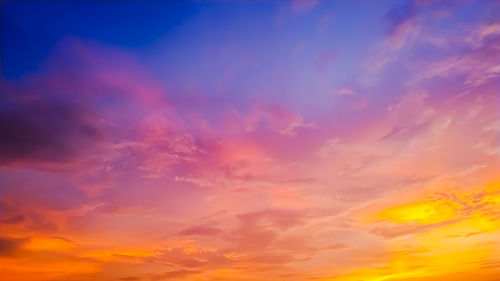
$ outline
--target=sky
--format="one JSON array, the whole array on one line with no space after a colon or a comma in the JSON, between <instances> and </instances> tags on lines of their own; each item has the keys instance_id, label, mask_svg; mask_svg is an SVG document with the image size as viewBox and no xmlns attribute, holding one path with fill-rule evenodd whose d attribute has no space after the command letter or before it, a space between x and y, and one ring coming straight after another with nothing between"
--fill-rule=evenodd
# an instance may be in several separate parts
<instances>
[{"instance_id":1,"label":"sky","mask_svg":"<svg viewBox=\"0 0 500 281\"><path fill-rule=\"evenodd\" d=\"M307 0L283 1L246 0L224 1L4 1L0 1L0 274L3 281L160 281L165 280L226 281L385 281L500 280L500 2L487 0L333 1Z\"/></svg>"}]
</instances>

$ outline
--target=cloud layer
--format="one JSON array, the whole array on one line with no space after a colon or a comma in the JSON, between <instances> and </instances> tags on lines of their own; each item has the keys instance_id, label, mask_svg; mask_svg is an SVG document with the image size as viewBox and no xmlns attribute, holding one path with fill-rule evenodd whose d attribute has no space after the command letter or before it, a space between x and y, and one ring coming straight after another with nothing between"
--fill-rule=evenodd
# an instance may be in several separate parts
<instances>
[{"instance_id":1,"label":"cloud layer","mask_svg":"<svg viewBox=\"0 0 500 281\"><path fill-rule=\"evenodd\" d=\"M146 4L136 7L133 3L89 4L85 1L44 7L53 18L42 24L56 24L70 14L92 8L99 19L116 8L116 13L138 17L134 9L176 10L181 18L143 18L141 32L103 25L97 29L90 21L81 26L72 22L41 34L51 45L20 57L5 45L0 90L0 269L5 280L126 280L130 281L183 280L492 280L500 277L500 211L499 160L500 19L496 13L500 7L495 1L466 1L460 2L414 1L374 3L337 3L326 1L300 1L260 3L228 3ZM40 35L23 27L38 18L8 17L1 20L22 30L18 38L6 31L3 38L24 48ZM6 1L1 13L34 12L38 7ZM15 57L23 71L8 62Z\"/></svg>"}]
</instances>

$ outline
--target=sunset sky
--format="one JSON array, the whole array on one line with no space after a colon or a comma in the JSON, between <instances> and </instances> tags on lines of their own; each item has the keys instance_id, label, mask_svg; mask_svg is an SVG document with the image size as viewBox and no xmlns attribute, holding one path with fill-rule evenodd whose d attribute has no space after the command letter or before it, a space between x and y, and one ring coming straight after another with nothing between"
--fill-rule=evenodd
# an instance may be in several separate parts
<instances>
[{"instance_id":1,"label":"sunset sky","mask_svg":"<svg viewBox=\"0 0 500 281\"><path fill-rule=\"evenodd\" d=\"M5 281L305 281L500 281L500 0L333 1L307 0L285 1L243 0L228 1L0 1L0 280Z\"/></svg>"}]
</instances>

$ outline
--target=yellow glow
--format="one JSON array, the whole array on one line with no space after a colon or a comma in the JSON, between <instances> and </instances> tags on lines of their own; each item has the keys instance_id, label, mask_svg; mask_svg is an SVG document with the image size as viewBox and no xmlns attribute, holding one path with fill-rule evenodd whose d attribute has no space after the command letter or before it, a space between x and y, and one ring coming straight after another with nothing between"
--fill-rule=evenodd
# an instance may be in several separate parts
<instances>
[{"instance_id":1,"label":"yellow glow","mask_svg":"<svg viewBox=\"0 0 500 281\"><path fill-rule=\"evenodd\" d=\"M487 193L491 193L498 192L500 191L500 182L492 184L491 184L487 186L485 190Z\"/></svg>"},{"instance_id":2,"label":"yellow glow","mask_svg":"<svg viewBox=\"0 0 500 281\"><path fill-rule=\"evenodd\" d=\"M487 195L483 197L482 202L490 204L500 204L500 193L496 194L493 194Z\"/></svg>"},{"instance_id":3,"label":"yellow glow","mask_svg":"<svg viewBox=\"0 0 500 281\"><path fill-rule=\"evenodd\" d=\"M32 272L53 274L54 279L59 276L67 274L82 273L90 273L98 270L98 265L89 261L69 260L68 261L62 260L56 260L45 261L43 260L29 261L6 259L0 258L0 270L4 279L6 276L13 277L7 280L40 280L38 275L38 277L32 275ZM34 277L36 278L21 278L18 276L22 276L25 274L30 277Z\"/></svg>"},{"instance_id":4,"label":"yellow glow","mask_svg":"<svg viewBox=\"0 0 500 281\"><path fill-rule=\"evenodd\" d=\"M184 249L185 252L189 254L192 254L198 252L199 250L194 247L188 247Z\"/></svg>"},{"instance_id":5,"label":"yellow glow","mask_svg":"<svg viewBox=\"0 0 500 281\"><path fill-rule=\"evenodd\" d=\"M40 251L67 251L72 249L76 247L76 244L64 239L55 237L50 238L40 237L32 237L28 242L23 245L23 248L27 250Z\"/></svg>"},{"instance_id":6,"label":"yellow glow","mask_svg":"<svg viewBox=\"0 0 500 281\"><path fill-rule=\"evenodd\" d=\"M233 269L227 268L221 268L223 269L218 269L213 272L213 276L216 278L228 278L233 277L233 278L241 275L241 271Z\"/></svg>"},{"instance_id":7,"label":"yellow glow","mask_svg":"<svg viewBox=\"0 0 500 281\"><path fill-rule=\"evenodd\" d=\"M500 184L489 186L482 190L469 191L449 196L454 199L445 199L418 201L386 208L371 215L371 222L385 221L392 222L394 226L410 223L421 225L431 225L448 220L449 224L432 226L424 231L417 231L415 235L408 235L395 240L388 240L386 246L391 250L387 260L375 264L370 268L365 266L360 268L354 269L349 273L337 277L332 280L352 281L420 280L419 277L428 280L450 280L443 277L463 272L472 276L485 270L479 261L495 260L498 255L496 251L500 234L500 222L498 218L500 214ZM465 277L458 280L469 280Z\"/></svg>"},{"instance_id":8,"label":"yellow glow","mask_svg":"<svg viewBox=\"0 0 500 281\"><path fill-rule=\"evenodd\" d=\"M379 212L376 216L377 220L385 220L397 223L401 223L414 222L418 224L433 224L453 219L457 217L460 208L460 204L449 200L442 199L437 201L419 202L406 204L388 208Z\"/></svg>"}]
</instances>

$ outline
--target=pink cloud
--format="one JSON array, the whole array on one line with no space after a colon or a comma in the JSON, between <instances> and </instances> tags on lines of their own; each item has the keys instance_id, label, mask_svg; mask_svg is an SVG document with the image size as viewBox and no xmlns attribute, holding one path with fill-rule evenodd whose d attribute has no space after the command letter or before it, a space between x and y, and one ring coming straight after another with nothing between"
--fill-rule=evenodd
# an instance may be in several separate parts
<instances>
[{"instance_id":1,"label":"pink cloud","mask_svg":"<svg viewBox=\"0 0 500 281\"><path fill-rule=\"evenodd\" d=\"M342 88L340 88L337 92L338 95L342 95L349 96L354 95L356 94L354 90L350 88L344 87Z\"/></svg>"},{"instance_id":2,"label":"pink cloud","mask_svg":"<svg viewBox=\"0 0 500 281\"><path fill-rule=\"evenodd\" d=\"M185 236L194 235L213 236L217 235L222 232L221 231L221 230L212 226L208 225L197 225L199 226L194 226L183 230L178 234L183 235L187 235Z\"/></svg>"},{"instance_id":3,"label":"pink cloud","mask_svg":"<svg viewBox=\"0 0 500 281\"><path fill-rule=\"evenodd\" d=\"M248 132L256 129L261 121L265 121L268 128L282 135L286 135L291 136L295 135L298 128L303 128L312 127L313 125L305 122L301 116L288 110L280 105L268 105L258 102L253 104L251 113L245 117L245 128Z\"/></svg>"}]
</instances>

